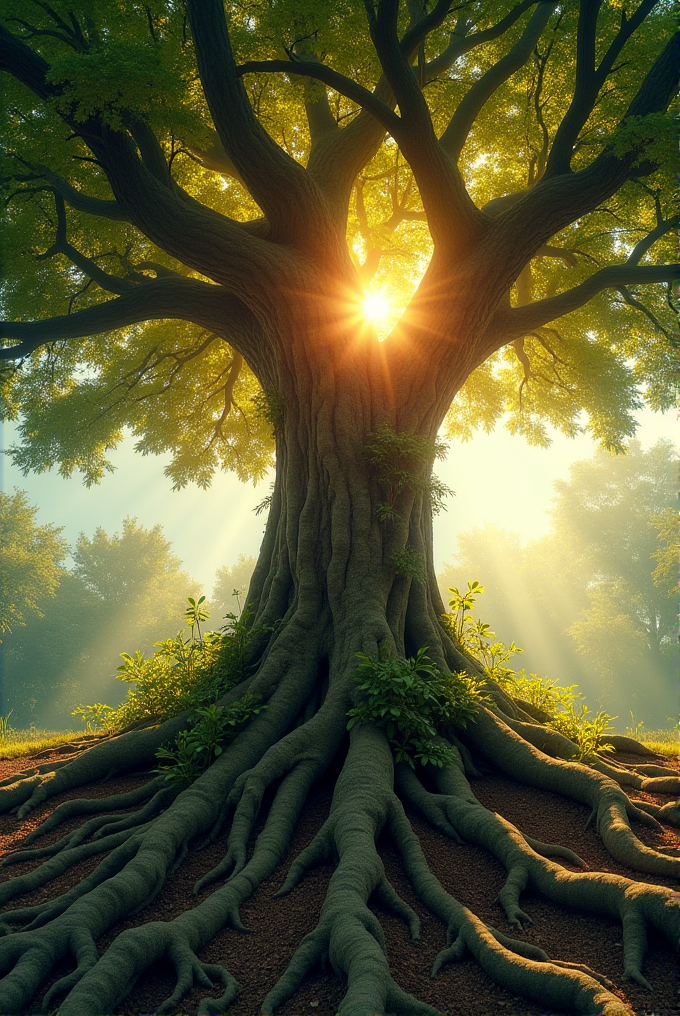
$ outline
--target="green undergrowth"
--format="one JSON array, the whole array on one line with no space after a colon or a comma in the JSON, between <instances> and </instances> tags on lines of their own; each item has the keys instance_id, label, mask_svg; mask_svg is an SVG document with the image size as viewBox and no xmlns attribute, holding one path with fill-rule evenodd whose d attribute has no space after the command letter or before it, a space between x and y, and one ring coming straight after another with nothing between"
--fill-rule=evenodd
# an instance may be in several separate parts
<instances>
[{"instance_id":1,"label":"green undergrowth","mask_svg":"<svg viewBox=\"0 0 680 1016\"><path fill-rule=\"evenodd\" d=\"M86 730L113 733L147 721L162 721L185 712L189 713L187 729L180 731L173 742L161 746L155 755L159 761L156 771L175 784L187 785L204 772L251 719L268 707L260 703L259 696L245 695L226 708L215 704L216 700L251 675L273 628L252 622L252 611L246 606L240 615L226 614L226 624L218 631L200 630L209 617L203 596L196 600L189 598L185 616L189 629L189 638L183 628L174 637L154 644L155 650L148 659L138 650L134 654L120 653L124 662L118 669L117 678L132 685L124 701L117 707L96 703L80 707L73 712L85 722Z\"/></svg>"},{"instance_id":2,"label":"green undergrowth","mask_svg":"<svg viewBox=\"0 0 680 1016\"><path fill-rule=\"evenodd\" d=\"M115 708L99 702L80 707L72 713L82 718L88 731L102 730L112 733L145 721L165 720L188 710L198 710L208 706L251 674L272 630L269 626L252 622L252 611L246 606L240 616L227 613L225 625L217 631L200 630L209 616L203 595L198 601L188 598L189 606L184 613L190 637L183 628L174 637L154 643L155 651L147 658L140 651L120 653L124 663L118 667L117 678L131 685L123 702Z\"/></svg>"},{"instance_id":3,"label":"green undergrowth","mask_svg":"<svg viewBox=\"0 0 680 1016\"><path fill-rule=\"evenodd\" d=\"M473 616L476 602L485 588L477 581L472 581L464 593L455 588L448 589L453 595L449 602L450 612L442 616L442 623L451 636L475 659L481 664L488 677L498 683L513 698L526 702L546 714L543 722L574 742L575 746L574 760L587 764L596 761L602 753L614 751L612 746L601 742L602 736L613 731L612 722L616 718L601 710L594 712L589 708L576 684L561 686L557 681L531 673L527 677L526 670L517 671L508 664L513 656L524 651L513 642L508 646L498 640L490 625Z\"/></svg>"},{"instance_id":4,"label":"green undergrowth","mask_svg":"<svg viewBox=\"0 0 680 1016\"><path fill-rule=\"evenodd\" d=\"M60 731L41 729L32 726L28 728L16 730L10 728L6 736L0 738L0 760L7 760L31 755L52 748L57 748L74 740L81 741L83 737L82 732L76 732L72 730Z\"/></svg>"},{"instance_id":5,"label":"green undergrowth","mask_svg":"<svg viewBox=\"0 0 680 1016\"><path fill-rule=\"evenodd\" d=\"M479 704L484 698L481 683L465 674L442 674L427 655L427 648L421 648L414 658L404 659L388 656L376 660L366 654L357 654L359 662L356 672L356 704L348 713L348 731L357 723L373 723L384 728L396 761L406 761L414 769L417 763L441 767L454 760L454 753L436 736L452 727L465 727L468 721L473 719Z\"/></svg>"}]
</instances>

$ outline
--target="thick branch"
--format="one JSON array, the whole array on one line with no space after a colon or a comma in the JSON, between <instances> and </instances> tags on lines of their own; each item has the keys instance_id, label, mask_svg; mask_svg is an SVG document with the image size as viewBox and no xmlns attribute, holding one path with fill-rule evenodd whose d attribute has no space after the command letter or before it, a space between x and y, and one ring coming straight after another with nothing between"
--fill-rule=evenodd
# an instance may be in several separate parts
<instances>
[{"instance_id":1,"label":"thick branch","mask_svg":"<svg viewBox=\"0 0 680 1016\"><path fill-rule=\"evenodd\" d=\"M500 250L513 250L517 258L507 260L508 269L513 261L514 278L525 262L535 255L540 246L563 228L600 205L632 177L653 171L655 167L649 163L642 172L638 164L642 152L641 145L620 158L608 147L585 169L579 172L544 177L536 186L518 196L512 195L494 202L495 224L485 239L489 258L496 259ZM680 33L676 33L660 54L645 78L623 119L622 126L629 117L641 117L665 110L676 91L680 58Z\"/></svg>"},{"instance_id":2,"label":"thick branch","mask_svg":"<svg viewBox=\"0 0 680 1016\"><path fill-rule=\"evenodd\" d=\"M256 201L263 209L274 229L280 226L285 234L296 219L308 220L312 191L306 171L275 143L256 118L236 69L222 0L189 0L188 9L196 51L199 73L208 105L223 146Z\"/></svg>"},{"instance_id":3,"label":"thick branch","mask_svg":"<svg viewBox=\"0 0 680 1016\"><path fill-rule=\"evenodd\" d=\"M499 37L511 28L512 26L527 9L535 4L537 0L524 0L509 11L500 21L487 29L468 35L464 33L468 25L464 19L462 27L463 32L459 33L458 27L452 32L449 44L444 51L425 65L425 81L432 81L440 74L449 69L458 58L475 48Z\"/></svg>"},{"instance_id":4,"label":"thick branch","mask_svg":"<svg viewBox=\"0 0 680 1016\"><path fill-rule=\"evenodd\" d=\"M557 131L546 167L546 175L565 173L569 171L573 152L579 133L593 110L597 97L621 50L626 42L659 0L642 0L630 21L622 12L621 27L598 67L595 66L595 53L597 22L602 0L581 0L581 9L578 22L576 83L572 101Z\"/></svg>"},{"instance_id":5,"label":"thick branch","mask_svg":"<svg viewBox=\"0 0 680 1016\"><path fill-rule=\"evenodd\" d=\"M68 181L43 164L35 167L38 173L49 182L53 189L62 196L67 203L76 210L84 213L119 221L128 221L127 216L116 200L108 200L92 197L84 194L71 185Z\"/></svg>"},{"instance_id":6,"label":"thick branch","mask_svg":"<svg viewBox=\"0 0 680 1016\"><path fill-rule=\"evenodd\" d=\"M152 319L179 319L189 321L211 329L229 340L237 349L250 360L254 354L254 322L244 306L220 287L194 280L149 280L119 298L68 315L56 316L42 321L20 322L0 321L0 339L17 339L17 344L0 348L0 360L18 360L50 342L91 336Z\"/></svg>"},{"instance_id":7,"label":"thick branch","mask_svg":"<svg viewBox=\"0 0 680 1016\"><path fill-rule=\"evenodd\" d=\"M481 109L496 90L528 61L557 4L557 0L544 0L538 7L530 19L521 37L508 53L489 69L469 90L457 108L446 130L440 140L441 146L454 160L458 160L470 130Z\"/></svg>"},{"instance_id":8,"label":"thick branch","mask_svg":"<svg viewBox=\"0 0 680 1016\"><path fill-rule=\"evenodd\" d=\"M617 288L628 285L641 285L670 282L680 277L680 264L649 266L624 265L609 266L596 272L581 284L551 298L534 302L528 305L499 311L498 319L494 320L493 331L501 324L503 333L502 340L496 344L496 348L581 307L605 288Z\"/></svg>"},{"instance_id":9,"label":"thick branch","mask_svg":"<svg viewBox=\"0 0 680 1016\"><path fill-rule=\"evenodd\" d=\"M47 73L49 69L47 62L27 45L0 25L0 71L6 70L23 83L42 99L47 99L59 94L59 89L47 82Z\"/></svg>"}]
</instances>

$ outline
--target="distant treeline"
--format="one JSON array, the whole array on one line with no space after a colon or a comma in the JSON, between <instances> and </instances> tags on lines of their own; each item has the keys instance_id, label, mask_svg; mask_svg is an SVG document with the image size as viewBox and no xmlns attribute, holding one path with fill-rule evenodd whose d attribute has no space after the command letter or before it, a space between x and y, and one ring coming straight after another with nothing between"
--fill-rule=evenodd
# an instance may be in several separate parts
<instances>
[{"instance_id":1,"label":"distant treeline","mask_svg":"<svg viewBox=\"0 0 680 1016\"><path fill-rule=\"evenodd\" d=\"M678 712L677 573L680 547L676 498L678 459L671 443L663 440L646 452L633 440L624 456L603 452L572 466L569 479L556 482L550 534L523 546L518 535L489 524L460 534L456 555L438 577L444 603L448 603L450 587L465 588L469 580L479 580L486 587L477 612L506 644L514 641L526 651L513 659L516 667L569 684L577 682L591 704L617 715L619 729L630 723L630 710L649 726L666 726ZM150 653L153 643L175 634L181 626L187 597L205 593L182 567L158 525L146 530L133 517L124 520L122 532L111 535L98 528L90 539L82 533L74 547L68 547L56 526L36 526L35 511L22 492L0 495L0 537L4 551L0 581L0 622L5 654L5 699L16 726L72 724L71 710L84 701L119 702L127 688L115 679L121 651ZM219 629L227 613L238 613L244 604L255 558L241 556L235 565L218 569L210 601L209 628Z\"/></svg>"}]
</instances>

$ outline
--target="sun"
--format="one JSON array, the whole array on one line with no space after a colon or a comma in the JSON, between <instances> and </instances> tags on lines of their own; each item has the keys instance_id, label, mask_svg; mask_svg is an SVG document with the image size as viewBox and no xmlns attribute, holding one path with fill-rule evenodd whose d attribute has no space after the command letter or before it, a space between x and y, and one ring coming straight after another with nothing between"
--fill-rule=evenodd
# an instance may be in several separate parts
<instances>
[{"instance_id":1,"label":"sun","mask_svg":"<svg viewBox=\"0 0 680 1016\"><path fill-rule=\"evenodd\" d=\"M391 309L389 302L382 293L373 293L366 296L363 303L363 312L366 318L375 324L383 323L389 314Z\"/></svg>"}]
</instances>

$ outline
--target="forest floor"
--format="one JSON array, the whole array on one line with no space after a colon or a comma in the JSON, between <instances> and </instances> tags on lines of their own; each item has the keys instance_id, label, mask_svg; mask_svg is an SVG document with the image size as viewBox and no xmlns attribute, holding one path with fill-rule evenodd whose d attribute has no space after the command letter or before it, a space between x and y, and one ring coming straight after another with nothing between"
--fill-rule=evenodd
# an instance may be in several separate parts
<instances>
[{"instance_id":1,"label":"forest floor","mask_svg":"<svg viewBox=\"0 0 680 1016\"><path fill-rule=\"evenodd\" d=\"M315 927L333 869L329 864L313 870L287 898L272 899L294 857L313 837L329 813L335 771L311 795L285 861L241 908L241 920L254 934L246 935L230 930L217 934L200 959L225 965L243 987L229 1011L230 1016L255 1016L263 999L283 971L303 936ZM447 1016L569 1016L550 1013L496 986L471 958L443 968L435 980L429 976L435 957L444 945L445 929L417 900L388 841L379 841L380 851L391 883L422 919L422 943L411 944L404 924L378 906L374 908L384 928L391 971L399 984ZM654 991L622 982L622 940L620 923L610 918L568 910L529 892L523 896L522 907L535 921L524 935L554 958L585 963L621 986L620 997L628 1001L639 1016L680 1016L680 981L677 958L665 942L652 931L644 971ZM613 872L646 882L679 888L671 878L634 873L611 858L594 829L584 830L590 809L563 797L524 786L495 774L470 781L478 800L536 838L570 846L594 871ZM482 848L456 844L411 813L410 818L431 868L448 891L485 921L509 932L495 898L505 879L505 869ZM190 894L195 881L220 860L226 849L226 834L205 850L193 851L148 907L108 931L99 944L102 951L121 930L153 920L168 920L205 897ZM14 815L0 815L0 852L11 850L62 801L76 797L105 797L138 787L141 777L112 780L53 798L20 823ZM344 993L343 983L331 973L318 972L299 989L293 1000L277 1011L277 1016L335 1016ZM175 986L171 968L157 968L140 980L120 1010L121 1016L150 1015ZM49 885L10 903L8 907L37 904L60 894L93 870L102 855L82 863ZM680 849L679 833L668 828L661 832L636 824L634 829L641 842L670 854ZM0 760L0 781L31 764L29 758ZM181 1016L195 1016L204 988L189 995L180 1010ZM32 869L35 861L0 869L0 881ZM672 797L631 791L631 798L665 804ZM58 827L41 842L50 843L83 820L76 820ZM634 763L636 758L617 752L617 760ZM70 968L56 970L50 984ZM52 756L42 752L41 763ZM680 769L676 758L669 763ZM65 757L55 751L54 760Z\"/></svg>"}]
</instances>

